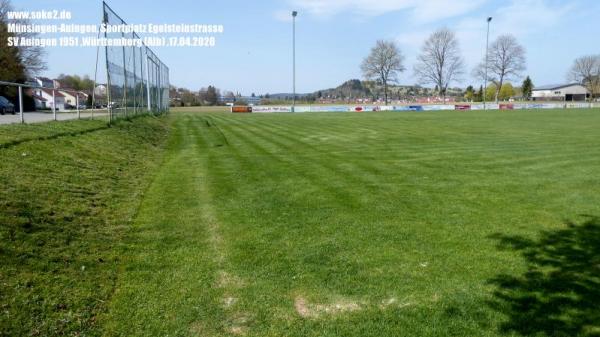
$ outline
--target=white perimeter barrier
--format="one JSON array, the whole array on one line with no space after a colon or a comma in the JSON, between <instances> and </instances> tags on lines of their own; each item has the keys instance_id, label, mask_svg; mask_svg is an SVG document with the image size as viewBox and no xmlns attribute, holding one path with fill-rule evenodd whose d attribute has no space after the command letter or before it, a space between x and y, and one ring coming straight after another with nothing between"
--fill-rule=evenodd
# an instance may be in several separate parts
<instances>
[{"instance_id":1,"label":"white perimeter barrier","mask_svg":"<svg viewBox=\"0 0 600 337\"><path fill-rule=\"evenodd\" d=\"M362 112L385 111L430 111L453 110L506 110L529 109L592 108L596 108L600 107L600 103L503 103L489 103L485 106L479 102L475 104L461 104L427 105L421 105L417 104L413 105L391 106L365 105L321 106L317 105L311 106L297 106L293 109L292 106L256 106L248 107L248 111L243 112L264 113L280 113L303 112Z\"/></svg>"}]
</instances>

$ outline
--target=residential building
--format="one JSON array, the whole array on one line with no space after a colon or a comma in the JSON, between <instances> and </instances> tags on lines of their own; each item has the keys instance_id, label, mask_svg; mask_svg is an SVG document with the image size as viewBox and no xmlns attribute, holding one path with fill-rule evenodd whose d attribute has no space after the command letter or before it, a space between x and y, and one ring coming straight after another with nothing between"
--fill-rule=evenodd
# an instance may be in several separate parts
<instances>
[{"instance_id":1,"label":"residential building","mask_svg":"<svg viewBox=\"0 0 600 337\"><path fill-rule=\"evenodd\" d=\"M45 108L51 108L55 106L57 110L65 110L66 106L65 105L65 97L59 90L55 90L43 88L33 88L33 96L38 96L37 101L38 99L40 107L45 101ZM38 106L38 102L36 102L36 107ZM54 90L54 95L52 94Z\"/></svg>"}]
</instances>

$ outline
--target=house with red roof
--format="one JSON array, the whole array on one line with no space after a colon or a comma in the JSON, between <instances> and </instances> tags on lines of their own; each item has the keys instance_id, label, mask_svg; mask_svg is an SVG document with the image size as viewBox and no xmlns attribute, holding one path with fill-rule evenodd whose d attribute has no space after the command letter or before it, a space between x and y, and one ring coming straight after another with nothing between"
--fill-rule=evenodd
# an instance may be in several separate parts
<instances>
[{"instance_id":1,"label":"house with red roof","mask_svg":"<svg viewBox=\"0 0 600 337\"><path fill-rule=\"evenodd\" d=\"M57 110L65 110L65 97L59 90L55 90L44 88L34 88L32 96L36 102L36 109L39 105L40 108L51 108L55 106ZM54 90L54 95L52 94Z\"/></svg>"}]
</instances>

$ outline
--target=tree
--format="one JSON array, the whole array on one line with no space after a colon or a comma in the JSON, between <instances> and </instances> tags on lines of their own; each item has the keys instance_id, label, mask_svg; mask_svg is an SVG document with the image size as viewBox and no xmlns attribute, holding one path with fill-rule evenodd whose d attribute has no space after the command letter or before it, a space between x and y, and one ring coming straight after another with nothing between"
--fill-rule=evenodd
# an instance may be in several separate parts
<instances>
[{"instance_id":1,"label":"tree","mask_svg":"<svg viewBox=\"0 0 600 337\"><path fill-rule=\"evenodd\" d=\"M474 99L475 93L474 89L472 85L470 85L466 88L464 98L467 102L472 102Z\"/></svg>"},{"instance_id":2,"label":"tree","mask_svg":"<svg viewBox=\"0 0 600 337\"><path fill-rule=\"evenodd\" d=\"M497 85L494 83L490 83L484 91L486 99L488 97L492 97L496 94L495 93L499 91L497 88Z\"/></svg>"},{"instance_id":3,"label":"tree","mask_svg":"<svg viewBox=\"0 0 600 337\"><path fill-rule=\"evenodd\" d=\"M10 47L6 46L7 38L16 36L8 31L7 27L6 12L11 9L8 1L0 0L0 80L12 82L24 83L26 79L26 69L22 61L20 50L15 47ZM18 102L18 92L16 87L6 86L0 86L0 96L3 96L16 103Z\"/></svg>"},{"instance_id":4,"label":"tree","mask_svg":"<svg viewBox=\"0 0 600 337\"><path fill-rule=\"evenodd\" d=\"M568 79L579 83L587 88L593 98L594 96L600 92L600 55L587 55L589 56L578 57L574 62L569 72Z\"/></svg>"},{"instance_id":5,"label":"tree","mask_svg":"<svg viewBox=\"0 0 600 337\"><path fill-rule=\"evenodd\" d=\"M242 98L237 98L234 103L234 105L239 106L247 106L248 104L246 100Z\"/></svg>"},{"instance_id":6,"label":"tree","mask_svg":"<svg viewBox=\"0 0 600 337\"><path fill-rule=\"evenodd\" d=\"M457 80L464 70L464 61L460 54L459 44L453 31L443 28L434 32L425 42L421 49L421 53L417 58L417 62L414 68L415 75L422 84L435 84L438 88L438 93L443 96L445 102L447 88L452 82Z\"/></svg>"},{"instance_id":7,"label":"tree","mask_svg":"<svg viewBox=\"0 0 600 337\"><path fill-rule=\"evenodd\" d=\"M219 94L218 89L217 90L214 86L210 86L210 84L206 92L206 96L205 98L206 102L210 105L217 105L218 103Z\"/></svg>"},{"instance_id":8,"label":"tree","mask_svg":"<svg viewBox=\"0 0 600 337\"><path fill-rule=\"evenodd\" d=\"M20 63L24 70L26 75L32 76L46 69L46 64L44 60L45 53L43 48L39 46L18 46L20 47L1 48L4 49L11 49L14 51L0 56L1 57L15 57L12 61ZM7 12L14 10L11 4L10 0L0 0L0 32L2 44L6 43L8 35L7 28L8 19L7 16ZM37 33L29 32L25 32L21 33L15 33L14 36L21 38L32 38L37 36ZM25 19L14 19L10 21L17 24L30 25L29 21ZM18 59L13 55L18 53ZM6 60L5 58L1 64Z\"/></svg>"},{"instance_id":9,"label":"tree","mask_svg":"<svg viewBox=\"0 0 600 337\"><path fill-rule=\"evenodd\" d=\"M474 100L478 102L484 101L483 100L483 87L481 84L480 87L478 91L475 94Z\"/></svg>"},{"instance_id":10,"label":"tree","mask_svg":"<svg viewBox=\"0 0 600 337\"><path fill-rule=\"evenodd\" d=\"M361 65L361 69L365 78L369 80L375 80L380 81L384 88L385 104L388 105L388 83L393 83L397 82L399 73L405 70L403 63L404 58L396 44L392 41L388 41L378 40L368 56L363 61Z\"/></svg>"},{"instance_id":11,"label":"tree","mask_svg":"<svg viewBox=\"0 0 600 337\"><path fill-rule=\"evenodd\" d=\"M58 80L63 88L73 89L76 90L87 91L91 92L94 87L94 83L87 74L83 78L78 75L71 75L59 74Z\"/></svg>"},{"instance_id":12,"label":"tree","mask_svg":"<svg viewBox=\"0 0 600 337\"><path fill-rule=\"evenodd\" d=\"M534 86L532 81L528 75L523 82L521 90L522 90L522 95L526 100L530 100L532 96L532 91Z\"/></svg>"},{"instance_id":13,"label":"tree","mask_svg":"<svg viewBox=\"0 0 600 337\"><path fill-rule=\"evenodd\" d=\"M208 87L204 87L199 90L197 97L197 103L201 105L206 105L213 106L218 104L219 94L220 96L219 90L213 86L209 85Z\"/></svg>"},{"instance_id":14,"label":"tree","mask_svg":"<svg viewBox=\"0 0 600 337\"><path fill-rule=\"evenodd\" d=\"M524 71L526 62L525 57L525 50L518 42L514 36L510 35L501 35L493 42L489 49L487 57L487 68L488 80L495 84L496 92L494 93L495 101L498 102L499 94L504 82L520 75ZM485 58L476 68L474 72L476 76L485 79L486 65Z\"/></svg>"},{"instance_id":15,"label":"tree","mask_svg":"<svg viewBox=\"0 0 600 337\"><path fill-rule=\"evenodd\" d=\"M507 100L514 96L515 95L515 91L511 83L504 83L499 91L499 93L498 98L501 100Z\"/></svg>"},{"instance_id":16,"label":"tree","mask_svg":"<svg viewBox=\"0 0 600 337\"><path fill-rule=\"evenodd\" d=\"M188 89L182 88L180 88L181 98L181 102L182 102L184 106L194 106L198 105L198 101L196 95Z\"/></svg>"},{"instance_id":17,"label":"tree","mask_svg":"<svg viewBox=\"0 0 600 337\"><path fill-rule=\"evenodd\" d=\"M6 23L4 21L0 21L0 44L3 46L0 49L0 79L13 82L24 82L26 79L26 70L22 61L20 53L18 48L5 46L8 38L14 36L14 35L8 32ZM0 0L0 7L2 4L1 0Z\"/></svg>"}]
</instances>

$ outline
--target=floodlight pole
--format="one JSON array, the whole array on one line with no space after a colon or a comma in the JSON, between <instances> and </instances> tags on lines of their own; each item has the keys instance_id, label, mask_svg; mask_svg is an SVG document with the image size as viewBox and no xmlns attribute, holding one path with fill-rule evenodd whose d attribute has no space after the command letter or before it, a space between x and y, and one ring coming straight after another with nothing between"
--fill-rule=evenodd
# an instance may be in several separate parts
<instances>
[{"instance_id":1,"label":"floodlight pole","mask_svg":"<svg viewBox=\"0 0 600 337\"><path fill-rule=\"evenodd\" d=\"M484 88L484 92L482 93L483 99L484 110L487 110L486 101L487 92L488 72L488 58L489 38L489 31L490 23L492 19L492 17L488 17L487 20L487 28L486 43L485 64L485 71Z\"/></svg>"},{"instance_id":2,"label":"floodlight pole","mask_svg":"<svg viewBox=\"0 0 600 337\"><path fill-rule=\"evenodd\" d=\"M295 54L295 20L298 13L297 11L293 11L292 13L293 23L293 99L292 112L295 112L296 96L296 75Z\"/></svg>"}]
</instances>

